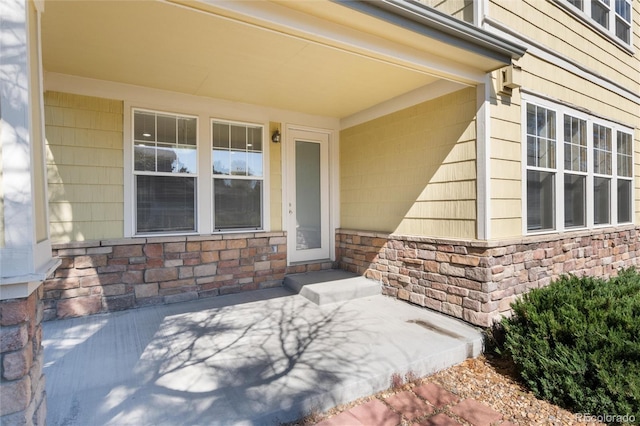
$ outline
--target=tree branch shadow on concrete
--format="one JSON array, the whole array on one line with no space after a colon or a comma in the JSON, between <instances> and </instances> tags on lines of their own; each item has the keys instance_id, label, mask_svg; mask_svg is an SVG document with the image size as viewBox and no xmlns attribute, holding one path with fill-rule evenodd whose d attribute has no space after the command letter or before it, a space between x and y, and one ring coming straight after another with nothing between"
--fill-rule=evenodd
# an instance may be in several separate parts
<instances>
[{"instance_id":1,"label":"tree branch shadow on concrete","mask_svg":"<svg viewBox=\"0 0 640 426\"><path fill-rule=\"evenodd\" d=\"M87 415L92 424L227 424L240 422L254 424L275 424L300 418L315 410L325 410L340 402L339 383L345 379L366 380L364 371L359 371L350 353L340 350L341 343L349 343L353 313L344 311L341 304L325 309L302 307L299 298L283 298L258 305L252 304L216 308L165 317L157 325L156 333L144 348L135 365L131 365L131 380L104 387L94 406L81 406L82 414L56 423L73 425ZM100 331L82 344L91 344L91 339L100 338ZM100 360L94 360L95 368L100 368Z\"/></svg>"}]
</instances>

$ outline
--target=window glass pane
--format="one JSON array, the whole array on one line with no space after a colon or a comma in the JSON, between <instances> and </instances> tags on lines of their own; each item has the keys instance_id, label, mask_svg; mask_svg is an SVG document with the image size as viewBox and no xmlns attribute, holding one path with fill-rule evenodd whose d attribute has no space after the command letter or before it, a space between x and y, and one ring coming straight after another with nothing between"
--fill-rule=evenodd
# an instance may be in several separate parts
<instances>
[{"instance_id":1,"label":"window glass pane","mask_svg":"<svg viewBox=\"0 0 640 426\"><path fill-rule=\"evenodd\" d=\"M585 226L586 222L586 176L578 175L565 174L564 179L564 203L565 227L578 227Z\"/></svg>"},{"instance_id":2,"label":"window glass pane","mask_svg":"<svg viewBox=\"0 0 640 426\"><path fill-rule=\"evenodd\" d=\"M195 177L154 176L138 175L136 179L136 216L137 232L195 231L195 208L196 192Z\"/></svg>"},{"instance_id":3,"label":"window glass pane","mask_svg":"<svg viewBox=\"0 0 640 426\"><path fill-rule=\"evenodd\" d=\"M197 143L197 120L194 118L184 118L180 117L178 120L178 144L194 145L194 147Z\"/></svg>"},{"instance_id":4,"label":"window glass pane","mask_svg":"<svg viewBox=\"0 0 640 426\"><path fill-rule=\"evenodd\" d=\"M230 160L231 158L229 150L221 150L213 149L213 173L215 174L230 175Z\"/></svg>"},{"instance_id":5,"label":"window glass pane","mask_svg":"<svg viewBox=\"0 0 640 426\"><path fill-rule=\"evenodd\" d=\"M586 121L566 115L564 116L565 158L565 170L587 172L586 155L586 147L587 143L586 136Z\"/></svg>"},{"instance_id":6,"label":"window glass pane","mask_svg":"<svg viewBox=\"0 0 640 426\"><path fill-rule=\"evenodd\" d=\"M252 127L248 129L248 138L247 149L250 151L262 151L262 128L258 127Z\"/></svg>"},{"instance_id":7,"label":"window glass pane","mask_svg":"<svg viewBox=\"0 0 640 426\"><path fill-rule=\"evenodd\" d=\"M231 148L234 149L245 151L247 147L247 128L244 126L239 126L231 125Z\"/></svg>"},{"instance_id":8,"label":"window glass pane","mask_svg":"<svg viewBox=\"0 0 640 426\"><path fill-rule=\"evenodd\" d=\"M555 112L535 105L528 104L527 107L527 161L528 165L549 168L556 168L556 145L555 116Z\"/></svg>"},{"instance_id":9,"label":"window glass pane","mask_svg":"<svg viewBox=\"0 0 640 426\"><path fill-rule=\"evenodd\" d=\"M611 129L594 123L593 129L594 173L611 175L612 169L612 158Z\"/></svg>"},{"instance_id":10,"label":"window glass pane","mask_svg":"<svg viewBox=\"0 0 640 426\"><path fill-rule=\"evenodd\" d=\"M134 170L139 171L156 171L156 151L155 146L148 146L145 144L136 143L134 147Z\"/></svg>"},{"instance_id":11,"label":"window glass pane","mask_svg":"<svg viewBox=\"0 0 640 426\"><path fill-rule=\"evenodd\" d=\"M568 0L568 2L572 4L576 7L581 10L583 10L583 0Z\"/></svg>"},{"instance_id":12,"label":"window glass pane","mask_svg":"<svg viewBox=\"0 0 640 426\"><path fill-rule=\"evenodd\" d=\"M591 0L591 15L594 20L599 24L605 28L609 29L608 7L604 5L598 0Z\"/></svg>"},{"instance_id":13,"label":"window glass pane","mask_svg":"<svg viewBox=\"0 0 640 426\"><path fill-rule=\"evenodd\" d=\"M172 145L158 144L157 152L158 172L179 173L197 173L197 156L195 147L176 147Z\"/></svg>"},{"instance_id":14,"label":"window glass pane","mask_svg":"<svg viewBox=\"0 0 640 426\"><path fill-rule=\"evenodd\" d=\"M215 229L228 229L247 228L258 229L262 227L261 219L262 215L261 209L262 199L262 180L230 179L214 179L214 211Z\"/></svg>"},{"instance_id":15,"label":"window glass pane","mask_svg":"<svg viewBox=\"0 0 640 426\"><path fill-rule=\"evenodd\" d=\"M617 219L619 223L631 222L632 214L632 180L618 180L617 197L617 209L618 217Z\"/></svg>"},{"instance_id":16,"label":"window glass pane","mask_svg":"<svg viewBox=\"0 0 640 426\"><path fill-rule=\"evenodd\" d=\"M263 177L263 162L262 153L252 152L248 152L248 175L250 176Z\"/></svg>"},{"instance_id":17,"label":"window glass pane","mask_svg":"<svg viewBox=\"0 0 640 426\"><path fill-rule=\"evenodd\" d=\"M632 175L632 163L633 159L632 154L632 135L620 132L617 132L617 172L618 176L631 177Z\"/></svg>"},{"instance_id":18,"label":"window glass pane","mask_svg":"<svg viewBox=\"0 0 640 426\"><path fill-rule=\"evenodd\" d=\"M155 141L155 133L156 135L155 126L155 114L152 113L136 112L134 114L134 139L138 141Z\"/></svg>"},{"instance_id":19,"label":"window glass pane","mask_svg":"<svg viewBox=\"0 0 640 426\"><path fill-rule=\"evenodd\" d=\"M631 4L626 0L615 0L615 5L616 13L626 21L630 23L631 21Z\"/></svg>"},{"instance_id":20,"label":"window glass pane","mask_svg":"<svg viewBox=\"0 0 640 426\"><path fill-rule=\"evenodd\" d=\"M630 24L623 21L619 18L616 18L616 26L615 31L616 37L628 44L629 42L630 44Z\"/></svg>"},{"instance_id":21,"label":"window glass pane","mask_svg":"<svg viewBox=\"0 0 640 426\"><path fill-rule=\"evenodd\" d=\"M230 147L230 125L223 123L218 123L214 122L212 130L213 147L228 148Z\"/></svg>"},{"instance_id":22,"label":"window glass pane","mask_svg":"<svg viewBox=\"0 0 640 426\"><path fill-rule=\"evenodd\" d=\"M597 225L610 223L610 179L606 178L594 177L594 223Z\"/></svg>"},{"instance_id":23,"label":"window glass pane","mask_svg":"<svg viewBox=\"0 0 640 426\"><path fill-rule=\"evenodd\" d=\"M528 170L527 173L527 230L548 230L556 228L554 220L555 214L555 206L554 202L555 198L554 192L555 173L543 172Z\"/></svg>"},{"instance_id":24,"label":"window glass pane","mask_svg":"<svg viewBox=\"0 0 640 426\"><path fill-rule=\"evenodd\" d=\"M177 118L174 116L161 115L157 115L157 141L175 144L177 141L176 137L177 123Z\"/></svg>"},{"instance_id":25,"label":"window glass pane","mask_svg":"<svg viewBox=\"0 0 640 426\"><path fill-rule=\"evenodd\" d=\"M231 175L240 176L247 176L247 152L232 151L230 152L231 170Z\"/></svg>"}]
</instances>

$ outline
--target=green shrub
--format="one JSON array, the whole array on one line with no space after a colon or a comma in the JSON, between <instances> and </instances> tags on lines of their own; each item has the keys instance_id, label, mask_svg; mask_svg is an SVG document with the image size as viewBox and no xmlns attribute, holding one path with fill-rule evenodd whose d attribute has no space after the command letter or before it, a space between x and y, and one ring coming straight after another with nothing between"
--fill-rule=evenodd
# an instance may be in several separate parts
<instances>
[{"instance_id":1,"label":"green shrub","mask_svg":"<svg viewBox=\"0 0 640 426\"><path fill-rule=\"evenodd\" d=\"M590 413L594 415L631 415L640 420L640 275L632 269L622 271L618 276L607 281L593 278L562 277L548 287L531 291L513 305L514 316L502 320L504 339L502 353L512 358L524 382L538 397L580 413Z\"/></svg>"}]
</instances>

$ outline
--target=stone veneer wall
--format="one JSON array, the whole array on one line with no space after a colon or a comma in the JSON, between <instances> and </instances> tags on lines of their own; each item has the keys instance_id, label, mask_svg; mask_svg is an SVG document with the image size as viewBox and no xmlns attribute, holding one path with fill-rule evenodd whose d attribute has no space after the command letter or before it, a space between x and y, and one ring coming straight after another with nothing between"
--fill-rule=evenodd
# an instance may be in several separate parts
<instances>
[{"instance_id":1,"label":"stone veneer wall","mask_svg":"<svg viewBox=\"0 0 640 426\"><path fill-rule=\"evenodd\" d=\"M496 319L509 312L511 303L520 295L531 289L545 286L563 274L609 277L616 274L619 269L638 265L640 253L639 232L633 225L529 237L508 241L462 241L404 236L344 230L338 230L336 237L336 254L340 267L382 282L384 294L457 317L479 326L489 326Z\"/></svg>"},{"instance_id":2,"label":"stone veneer wall","mask_svg":"<svg viewBox=\"0 0 640 426\"><path fill-rule=\"evenodd\" d=\"M46 416L45 379L42 371L43 365L42 329L43 307L41 301L43 293L42 285L28 297L0 301L0 425L45 425Z\"/></svg>"},{"instance_id":3,"label":"stone veneer wall","mask_svg":"<svg viewBox=\"0 0 640 426\"><path fill-rule=\"evenodd\" d=\"M179 302L257 289L280 286L286 270L286 235L282 232L198 236L138 238L59 244L53 246L53 256L61 257L62 263L53 277L44 282L44 319L65 318L126 309L148 305Z\"/></svg>"}]
</instances>

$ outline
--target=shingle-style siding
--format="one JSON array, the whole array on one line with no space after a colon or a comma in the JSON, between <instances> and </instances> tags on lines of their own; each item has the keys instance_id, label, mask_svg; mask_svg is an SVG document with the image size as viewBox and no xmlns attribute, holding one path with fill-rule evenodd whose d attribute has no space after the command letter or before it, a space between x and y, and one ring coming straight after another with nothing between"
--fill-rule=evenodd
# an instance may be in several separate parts
<instances>
[{"instance_id":1,"label":"shingle-style siding","mask_svg":"<svg viewBox=\"0 0 640 426\"><path fill-rule=\"evenodd\" d=\"M637 95L640 91L640 56L636 53L632 54L561 7L554 1L525 0L517 2L506 0L490 1L489 17L526 38L530 39L556 55L557 60L550 61L531 49L517 63L522 69L520 90L515 90L512 97L504 97L498 94L497 73L493 72L490 114L491 147L490 152L491 239L498 239L522 235L522 172L522 163L521 90L570 105L577 110L634 128L635 155L636 194L640 194L640 164L637 153L640 145L640 105L630 100L617 85L623 86ZM633 39L635 52L640 49L640 17L639 2L633 1ZM592 80L609 81L608 85L591 81L574 70L566 69L562 66L562 60L577 61ZM636 200L636 224L640 219L640 206Z\"/></svg>"},{"instance_id":2,"label":"shingle-style siding","mask_svg":"<svg viewBox=\"0 0 640 426\"><path fill-rule=\"evenodd\" d=\"M475 119L476 107L475 89L469 88L396 112L342 131L340 136L341 204L341 223L344 228L401 233L407 235L424 235L458 238L476 238L476 123Z\"/></svg>"},{"instance_id":3,"label":"shingle-style siding","mask_svg":"<svg viewBox=\"0 0 640 426\"><path fill-rule=\"evenodd\" d=\"M490 0L489 5L489 16L519 33L556 52L579 63L601 75L639 93L640 82L637 78L640 67L640 58L637 53L640 48L640 3L636 0L632 2L632 13L633 49L637 52L633 54L621 48L609 38L593 28L598 25L593 22L593 26L583 22L555 1L525 0L516 1L508 0ZM531 55L529 51L525 57Z\"/></svg>"},{"instance_id":4,"label":"shingle-style siding","mask_svg":"<svg viewBox=\"0 0 640 426\"><path fill-rule=\"evenodd\" d=\"M46 92L44 96L47 149L47 165L51 240L56 243L75 241L97 240L105 238L118 238L123 236L123 105L122 101L55 92Z\"/></svg>"}]
</instances>

